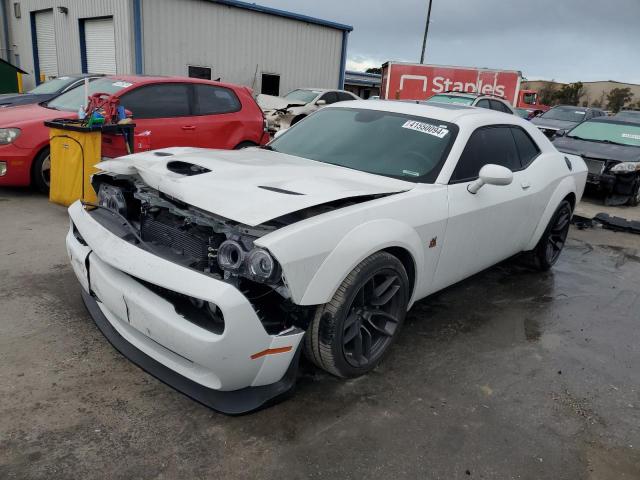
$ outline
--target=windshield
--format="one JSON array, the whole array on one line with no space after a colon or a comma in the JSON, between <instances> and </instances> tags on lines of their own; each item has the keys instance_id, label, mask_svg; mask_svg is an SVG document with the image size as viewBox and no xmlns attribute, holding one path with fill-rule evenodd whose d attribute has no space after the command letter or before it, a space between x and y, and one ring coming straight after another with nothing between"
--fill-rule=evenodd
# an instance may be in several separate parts
<instances>
[{"instance_id":1,"label":"windshield","mask_svg":"<svg viewBox=\"0 0 640 480\"><path fill-rule=\"evenodd\" d=\"M577 110L576 107L555 107L538 117L543 119L576 122L581 122L585 120L586 111Z\"/></svg>"},{"instance_id":2,"label":"windshield","mask_svg":"<svg viewBox=\"0 0 640 480\"><path fill-rule=\"evenodd\" d=\"M292 101L308 103L317 97L322 92L309 90L298 89L290 92L283 98L285 98Z\"/></svg>"},{"instance_id":3,"label":"windshield","mask_svg":"<svg viewBox=\"0 0 640 480\"><path fill-rule=\"evenodd\" d=\"M474 100L473 98L465 97L454 95L439 94L433 96L426 100L426 103L445 103L467 105L471 105Z\"/></svg>"},{"instance_id":4,"label":"windshield","mask_svg":"<svg viewBox=\"0 0 640 480\"><path fill-rule=\"evenodd\" d=\"M577 126L569 132L568 137L597 141L607 141L624 145L640 147L640 124L636 125L623 122L615 122L609 121L605 122L593 121L587 121Z\"/></svg>"},{"instance_id":5,"label":"windshield","mask_svg":"<svg viewBox=\"0 0 640 480\"><path fill-rule=\"evenodd\" d=\"M437 177L458 131L458 126L440 120L382 111L346 108L326 108L318 111L269 144L270 149L287 154L367 172L415 182L433 183Z\"/></svg>"},{"instance_id":6,"label":"windshield","mask_svg":"<svg viewBox=\"0 0 640 480\"><path fill-rule=\"evenodd\" d=\"M41 84L28 92L28 93L33 94L50 94L57 93L73 83L77 79L69 77L60 77L58 78L52 79Z\"/></svg>"},{"instance_id":7,"label":"windshield","mask_svg":"<svg viewBox=\"0 0 640 480\"><path fill-rule=\"evenodd\" d=\"M65 111L77 111L82 106L86 106L88 100L85 98L84 85L80 85L48 102L45 106L53 109ZM102 78L90 82L88 86L88 96L97 93L102 93L113 94L131 85L131 83L114 79Z\"/></svg>"}]
</instances>

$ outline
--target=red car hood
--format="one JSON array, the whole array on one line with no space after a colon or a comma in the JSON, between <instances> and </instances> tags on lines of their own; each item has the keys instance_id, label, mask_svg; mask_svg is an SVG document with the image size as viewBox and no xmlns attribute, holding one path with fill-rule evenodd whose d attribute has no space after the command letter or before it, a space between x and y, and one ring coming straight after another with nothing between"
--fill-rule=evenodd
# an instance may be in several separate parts
<instances>
[{"instance_id":1,"label":"red car hood","mask_svg":"<svg viewBox=\"0 0 640 480\"><path fill-rule=\"evenodd\" d=\"M78 116L76 112L61 111L43 107L37 104L27 105L4 108L0 109L0 128L18 127L23 128L35 124L41 125L45 121L57 118L74 118Z\"/></svg>"}]
</instances>

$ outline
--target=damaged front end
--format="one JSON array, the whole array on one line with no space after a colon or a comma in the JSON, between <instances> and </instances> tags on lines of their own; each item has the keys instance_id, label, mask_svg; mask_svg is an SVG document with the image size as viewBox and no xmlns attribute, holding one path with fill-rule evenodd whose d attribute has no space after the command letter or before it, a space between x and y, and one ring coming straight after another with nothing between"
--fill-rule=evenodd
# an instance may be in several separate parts
<instances>
[{"instance_id":1,"label":"damaged front end","mask_svg":"<svg viewBox=\"0 0 640 480\"><path fill-rule=\"evenodd\" d=\"M591 186L596 188L605 195L605 205L623 205L628 204L633 206L640 204L640 162L628 162L610 161L588 158L584 158L586 164L589 170L587 181Z\"/></svg>"},{"instance_id":2,"label":"damaged front end","mask_svg":"<svg viewBox=\"0 0 640 480\"><path fill-rule=\"evenodd\" d=\"M272 336L293 327L307 329L311 308L297 305L291 301L291 296L283 277L280 265L269 251L254 245L255 240L279 228L276 222L254 227L244 225L215 215L182 202L148 186L136 176L101 173L93 176L92 183L98 195L97 205L85 204L93 218L116 235L157 256L231 285L238 289L252 305L266 332ZM210 317L211 328L222 328L215 308L195 299L180 302L172 292L156 289L156 293L170 299L176 306L176 311L189 311L192 317ZM199 310L200 315L194 315Z\"/></svg>"}]
</instances>

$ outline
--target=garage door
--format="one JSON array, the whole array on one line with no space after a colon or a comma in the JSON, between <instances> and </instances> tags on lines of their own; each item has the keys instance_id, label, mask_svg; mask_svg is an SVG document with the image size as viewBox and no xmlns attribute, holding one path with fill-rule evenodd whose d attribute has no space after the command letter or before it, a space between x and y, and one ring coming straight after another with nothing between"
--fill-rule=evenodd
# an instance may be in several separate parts
<instances>
[{"instance_id":1,"label":"garage door","mask_svg":"<svg viewBox=\"0 0 640 480\"><path fill-rule=\"evenodd\" d=\"M37 47L37 52L40 77L44 75L45 79L58 76L58 71L56 47L54 26L53 19L53 10L39 12L35 13L35 24Z\"/></svg>"},{"instance_id":2,"label":"garage door","mask_svg":"<svg viewBox=\"0 0 640 480\"><path fill-rule=\"evenodd\" d=\"M88 73L116 74L115 45L115 39L113 18L103 18L99 19L88 19L84 20L85 47L86 69Z\"/></svg>"}]
</instances>

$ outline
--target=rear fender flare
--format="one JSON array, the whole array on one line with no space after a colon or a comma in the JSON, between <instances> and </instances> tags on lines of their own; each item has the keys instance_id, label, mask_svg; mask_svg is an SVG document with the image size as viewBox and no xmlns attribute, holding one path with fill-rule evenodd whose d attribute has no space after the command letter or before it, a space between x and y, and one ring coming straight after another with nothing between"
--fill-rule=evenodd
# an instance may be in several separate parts
<instances>
[{"instance_id":1,"label":"rear fender flare","mask_svg":"<svg viewBox=\"0 0 640 480\"><path fill-rule=\"evenodd\" d=\"M300 302L301 305L315 305L327 303L332 299L337 289L350 272L362 261L374 253L392 247L399 247L408 251L413 259L415 270L415 278L412 295L412 299L418 285L423 281L424 251L420 237L416 231L408 225L399 221L390 219L382 219L368 222L358 226L345 235L330 254L325 259L309 283Z\"/></svg>"},{"instance_id":2,"label":"rear fender flare","mask_svg":"<svg viewBox=\"0 0 640 480\"><path fill-rule=\"evenodd\" d=\"M575 183L574 178L569 176L561 180L548 202L531 239L525 250L529 251L535 248L548 225L553 215L561 201L570 194L574 194L577 198Z\"/></svg>"}]
</instances>

